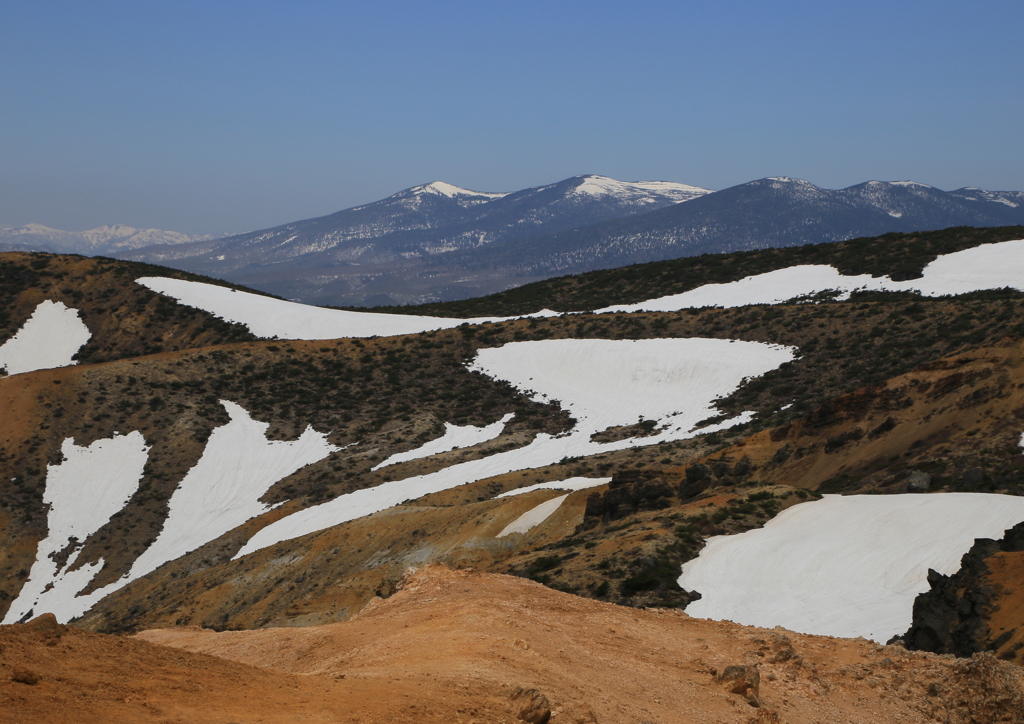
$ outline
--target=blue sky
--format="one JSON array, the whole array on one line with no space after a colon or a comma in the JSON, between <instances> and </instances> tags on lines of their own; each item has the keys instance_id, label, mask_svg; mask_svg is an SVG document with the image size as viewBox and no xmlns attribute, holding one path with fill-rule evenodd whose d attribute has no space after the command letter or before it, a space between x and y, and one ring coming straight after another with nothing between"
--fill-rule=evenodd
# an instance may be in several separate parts
<instances>
[{"instance_id":1,"label":"blue sky","mask_svg":"<svg viewBox=\"0 0 1024 724\"><path fill-rule=\"evenodd\" d=\"M117 223L198 233L245 231L332 212L436 179L479 190L514 190L588 172L627 180L665 179L719 189L769 175L797 176L832 189L870 180L912 179L944 188L1024 189L1024 2L1005 2L585 2L198 2L4 0L0 9L0 227L34 222L72 230Z\"/></svg>"}]
</instances>

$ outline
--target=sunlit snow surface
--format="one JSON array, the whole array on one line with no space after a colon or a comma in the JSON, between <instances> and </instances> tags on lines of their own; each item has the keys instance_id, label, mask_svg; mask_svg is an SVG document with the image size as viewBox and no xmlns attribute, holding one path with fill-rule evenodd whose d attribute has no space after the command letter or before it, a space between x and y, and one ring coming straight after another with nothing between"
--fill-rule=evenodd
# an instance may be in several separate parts
<instances>
[{"instance_id":1,"label":"sunlit snow surface","mask_svg":"<svg viewBox=\"0 0 1024 724\"><path fill-rule=\"evenodd\" d=\"M79 316L78 310L66 307L63 303L47 300L40 303L21 329L0 347L0 368L5 368L8 374L17 374L35 370L61 367L76 364L72 357L91 338L91 333Z\"/></svg>"},{"instance_id":2,"label":"sunlit snow surface","mask_svg":"<svg viewBox=\"0 0 1024 724\"><path fill-rule=\"evenodd\" d=\"M222 535L272 508L258 500L276 482L340 449L328 443L325 436L308 427L296 441L269 441L265 435L269 423L255 421L238 404L221 400L230 417L230 423L213 430L201 458L180 483L169 501L169 514L157 539L135 562L125 583L140 577Z\"/></svg>"},{"instance_id":3,"label":"sunlit snow surface","mask_svg":"<svg viewBox=\"0 0 1024 724\"><path fill-rule=\"evenodd\" d=\"M797 632L844 637L860 636L883 642L911 627L913 602L917 594L928 590L927 573L929 567L947 576L959 569L962 556L978 537L1001 538L1004 530L1024 520L1024 498L992 494L964 493L834 496L788 508L761 528L737 535L712 537L697 559L684 565L678 585L701 593L702 598L686 607L691 616L765 627L781 626Z\"/></svg>"},{"instance_id":4,"label":"sunlit snow surface","mask_svg":"<svg viewBox=\"0 0 1024 724\"><path fill-rule=\"evenodd\" d=\"M304 340L356 338L410 334L455 327L467 322L477 324L489 321L503 321L510 318L484 318L462 319L349 311L324 308L286 301L203 283L167 278L145 277L135 280L141 285L172 298L183 304L205 310L225 320L246 325L252 333L259 337ZM555 316L554 312L546 310L530 316Z\"/></svg>"},{"instance_id":5,"label":"sunlit snow surface","mask_svg":"<svg viewBox=\"0 0 1024 724\"><path fill-rule=\"evenodd\" d=\"M916 291L926 296L941 296L1008 287L1024 291L1024 239L984 245L939 257L924 268L922 278L895 283L887 277L874 278L869 275L843 276L834 267L823 265L802 265L773 271L729 283L704 285L690 291L633 304L607 307L596 312L670 311L710 306L727 308L756 304L776 304L801 296L832 290L847 294L857 290L880 291Z\"/></svg>"},{"instance_id":6,"label":"sunlit snow surface","mask_svg":"<svg viewBox=\"0 0 1024 724\"><path fill-rule=\"evenodd\" d=\"M148 457L148 448L141 433L134 432L124 436L98 440L87 447L76 446L70 437L62 445L63 461L57 465L48 465L43 501L50 507L47 518L48 534L38 545L36 558L27 581L5 617L3 624L15 623L29 612L53 612L59 620L66 621L84 610L73 597L85 587L103 563L88 564L74 571L68 571L76 559L81 545L127 503L137 489ZM71 547L71 554L60 568L50 555Z\"/></svg>"},{"instance_id":7,"label":"sunlit snow surface","mask_svg":"<svg viewBox=\"0 0 1024 724\"><path fill-rule=\"evenodd\" d=\"M445 423L445 432L441 437L431 441L415 449L394 454L371 469L373 471L391 465L454 450L473 446L494 439L501 434L505 426L513 417L515 413L508 413L498 421L489 425L480 427L472 426L459 426L449 423Z\"/></svg>"},{"instance_id":8,"label":"sunlit snow surface","mask_svg":"<svg viewBox=\"0 0 1024 724\"><path fill-rule=\"evenodd\" d=\"M299 511L260 530L235 557L383 510L408 500L500 474L552 464L562 459L693 437L695 424L717 414L713 401L734 391L745 378L758 376L794 358L793 348L752 342L697 338L691 339L605 340L568 339L518 342L479 351L471 369L508 382L539 400L556 400L578 420L572 431L557 437L541 433L525 447L454 465L433 473L420 475L343 495L329 502ZM657 421L661 427L656 435L607 443L592 442L591 435L609 427L632 424L640 418ZM716 425L701 428L701 432L710 433L750 419L746 413Z\"/></svg>"},{"instance_id":9,"label":"sunlit snow surface","mask_svg":"<svg viewBox=\"0 0 1024 724\"><path fill-rule=\"evenodd\" d=\"M201 458L180 483L169 501L169 514L156 541L135 561L129 573L111 584L82 596L78 596L102 567L102 563L90 564L70 573L59 572L48 555L67 546L70 535L82 541L97 530L126 503L136 489L148 455L141 433L96 442L89 448L79 448L65 440L65 462L49 468L44 499L52 505L48 520L51 533L40 545L31 579L6 617L5 623L15 621L35 606L35 612L51 611L63 622L82 614L104 597L171 561L217 538L271 508L258 500L274 483L339 449L327 442L324 435L309 428L295 441L270 441L264 436L269 424L252 420L245 410L233 402L221 401L230 416L230 423L213 430ZM56 586L39 596L39 592L52 580Z\"/></svg>"},{"instance_id":10,"label":"sunlit snow surface","mask_svg":"<svg viewBox=\"0 0 1024 724\"><path fill-rule=\"evenodd\" d=\"M561 505L569 494L565 494L542 503L529 510L505 527L502 531L497 534L496 538L501 538L515 533L524 534L550 517Z\"/></svg>"},{"instance_id":11,"label":"sunlit snow surface","mask_svg":"<svg viewBox=\"0 0 1024 724\"><path fill-rule=\"evenodd\" d=\"M499 498L509 497L523 494L537 490L547 489L556 490L569 490L574 491L596 487L607 483L611 481L611 477L598 478L575 477L563 480L539 483L521 488L510 490L494 497Z\"/></svg>"}]
</instances>

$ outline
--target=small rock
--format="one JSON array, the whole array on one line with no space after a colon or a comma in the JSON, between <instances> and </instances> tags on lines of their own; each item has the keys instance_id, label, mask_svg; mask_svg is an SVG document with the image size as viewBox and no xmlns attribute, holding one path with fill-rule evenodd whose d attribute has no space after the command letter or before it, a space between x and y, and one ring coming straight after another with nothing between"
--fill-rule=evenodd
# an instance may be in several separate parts
<instances>
[{"instance_id":1,"label":"small rock","mask_svg":"<svg viewBox=\"0 0 1024 724\"><path fill-rule=\"evenodd\" d=\"M517 717L528 724L548 724L551 717L551 704L544 694L535 689L525 689L518 687L511 692L510 697L514 702L519 702Z\"/></svg>"},{"instance_id":2,"label":"small rock","mask_svg":"<svg viewBox=\"0 0 1024 724\"><path fill-rule=\"evenodd\" d=\"M59 639L67 631L67 627L59 624L54 614L50 613L44 613L27 622L25 625L28 629L43 633L45 638Z\"/></svg>"},{"instance_id":3,"label":"small rock","mask_svg":"<svg viewBox=\"0 0 1024 724\"><path fill-rule=\"evenodd\" d=\"M741 665L732 665L725 668L721 673L716 676L716 682L722 685L731 693L744 696L752 706L760 706L759 691L760 675L758 670L755 666Z\"/></svg>"},{"instance_id":4,"label":"small rock","mask_svg":"<svg viewBox=\"0 0 1024 724\"><path fill-rule=\"evenodd\" d=\"M908 492L924 492L930 489L931 478L930 474L917 470L913 470L908 477Z\"/></svg>"},{"instance_id":5,"label":"small rock","mask_svg":"<svg viewBox=\"0 0 1024 724\"><path fill-rule=\"evenodd\" d=\"M37 684L39 680L39 676L30 670L22 668L15 667L11 676L11 681L28 685L33 685Z\"/></svg>"}]
</instances>

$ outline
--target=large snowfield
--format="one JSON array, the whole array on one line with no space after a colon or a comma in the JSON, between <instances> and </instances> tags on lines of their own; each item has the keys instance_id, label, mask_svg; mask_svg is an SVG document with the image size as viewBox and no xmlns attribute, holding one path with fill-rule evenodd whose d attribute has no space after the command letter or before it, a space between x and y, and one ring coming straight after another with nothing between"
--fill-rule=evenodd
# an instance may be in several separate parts
<instances>
[{"instance_id":1,"label":"large snowfield","mask_svg":"<svg viewBox=\"0 0 1024 724\"><path fill-rule=\"evenodd\" d=\"M235 557L395 506L405 501L500 474L548 465L566 458L683 439L696 435L695 424L717 414L713 401L734 391L746 377L756 377L794 358L793 348L752 342L697 338L691 339L611 340L583 340L571 339L517 342L480 351L471 368L510 383L540 400L556 400L578 420L572 430L560 436L540 434L527 446L420 475L353 492L282 518L257 532ZM592 442L590 436L609 427L633 424L641 418L656 421L661 429L654 435L605 443ZM743 415L700 430L709 433L746 421L750 416Z\"/></svg>"},{"instance_id":2,"label":"large snowfield","mask_svg":"<svg viewBox=\"0 0 1024 724\"><path fill-rule=\"evenodd\" d=\"M961 559L978 537L1000 539L1006 529L1024 520L1024 498L982 493L940 493L928 494L832 496L788 508L761 528L737 535L710 538L697 560L684 564L679 586L702 593L702 598L686 607L691 616L765 627L781 626L798 632L843 637L861 637L883 642L911 626L913 603L917 594L928 590L927 575L929 567L947 576L959 569Z\"/></svg>"},{"instance_id":3,"label":"large snowfield","mask_svg":"<svg viewBox=\"0 0 1024 724\"><path fill-rule=\"evenodd\" d=\"M42 369L56 368L76 364L72 357L91 338L91 333L79 316L78 310L66 307L63 303L46 300L37 305L31 316L17 333L0 346L0 369L4 369L11 375Z\"/></svg>"}]
</instances>

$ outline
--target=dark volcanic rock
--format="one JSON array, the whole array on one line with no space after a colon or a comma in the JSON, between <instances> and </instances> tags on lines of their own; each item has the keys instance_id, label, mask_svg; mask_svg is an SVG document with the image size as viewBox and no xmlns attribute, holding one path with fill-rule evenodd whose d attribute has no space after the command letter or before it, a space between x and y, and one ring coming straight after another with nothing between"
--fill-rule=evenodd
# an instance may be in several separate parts
<instances>
[{"instance_id":1,"label":"dark volcanic rock","mask_svg":"<svg viewBox=\"0 0 1024 724\"><path fill-rule=\"evenodd\" d=\"M998 649L1002 642L993 639L987 620L992 612L994 598L998 593L986 582L989 570L986 560L998 552L1024 552L1024 521L1007 530L1002 540L977 539L969 552L963 556L960 570L948 577L930 569L928 577L931 590L918 595L914 604L912 627L902 636L907 648L968 657L978 652Z\"/></svg>"}]
</instances>

